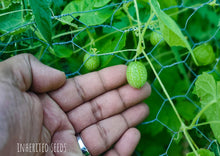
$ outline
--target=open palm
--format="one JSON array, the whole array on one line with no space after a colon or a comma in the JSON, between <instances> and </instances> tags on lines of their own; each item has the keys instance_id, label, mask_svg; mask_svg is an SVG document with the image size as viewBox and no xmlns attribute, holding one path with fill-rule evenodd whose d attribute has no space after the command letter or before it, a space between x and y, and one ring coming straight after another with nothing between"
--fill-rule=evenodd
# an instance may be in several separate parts
<instances>
[{"instance_id":1,"label":"open palm","mask_svg":"<svg viewBox=\"0 0 220 156\"><path fill-rule=\"evenodd\" d=\"M73 155L78 156L82 155L76 139L76 133L80 135L92 156L101 154L115 156L128 156L132 154L140 138L138 130L133 127L142 121L148 113L148 108L146 104L140 102L150 94L150 87L148 83L141 89L135 89L126 84L126 66L122 65L106 68L98 72L94 72L84 75L77 76L66 80L64 73L49 67L42 64L31 55L24 54L9 59L0 63L0 93L1 97L0 102L0 153L7 155L30 155L35 153L21 153L17 151L17 143L35 143L62 144L66 144L66 151L58 152L47 152L46 155ZM40 155L44 153L36 153Z\"/></svg>"}]
</instances>

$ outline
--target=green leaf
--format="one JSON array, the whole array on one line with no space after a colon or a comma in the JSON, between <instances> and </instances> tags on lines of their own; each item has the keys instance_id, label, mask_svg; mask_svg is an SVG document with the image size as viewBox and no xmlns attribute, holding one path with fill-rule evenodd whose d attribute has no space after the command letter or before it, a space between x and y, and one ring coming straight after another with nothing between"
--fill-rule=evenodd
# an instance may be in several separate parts
<instances>
[{"instance_id":1,"label":"green leaf","mask_svg":"<svg viewBox=\"0 0 220 156\"><path fill-rule=\"evenodd\" d=\"M151 4L154 11L157 16L158 17L160 30L163 36L167 43L171 46L179 46L186 47L186 48L190 47L189 43L188 42L182 33L180 29L173 19L171 18L166 14L162 11L161 10L159 4L156 0L151 0Z\"/></svg>"},{"instance_id":2,"label":"green leaf","mask_svg":"<svg viewBox=\"0 0 220 156\"><path fill-rule=\"evenodd\" d=\"M99 54L112 52L115 51L120 50L125 47L126 41L126 35L120 36L123 34L119 32L115 33L113 33L113 34L97 42L96 41L96 46L98 50ZM102 67L106 67L110 65L115 65L124 61L118 58L113 55L104 55L106 56L101 56L101 61Z\"/></svg>"},{"instance_id":3,"label":"green leaf","mask_svg":"<svg viewBox=\"0 0 220 156\"><path fill-rule=\"evenodd\" d=\"M1 4L3 8L4 9L8 7L13 3L19 3L22 1L20 0L1 0Z\"/></svg>"},{"instance_id":4,"label":"green leaf","mask_svg":"<svg viewBox=\"0 0 220 156\"><path fill-rule=\"evenodd\" d=\"M53 47L54 51L54 55L55 55L60 58L66 58L70 57L73 53L73 50L72 50L68 48L64 45L54 45Z\"/></svg>"},{"instance_id":5,"label":"green leaf","mask_svg":"<svg viewBox=\"0 0 220 156\"><path fill-rule=\"evenodd\" d=\"M63 3L63 0L52 0L56 8L59 7L61 7Z\"/></svg>"},{"instance_id":6,"label":"green leaf","mask_svg":"<svg viewBox=\"0 0 220 156\"><path fill-rule=\"evenodd\" d=\"M165 40L169 45L170 46L180 46L188 49L190 52L192 56L192 57L196 64L197 64L197 62L192 52L191 46L190 45L185 37L176 23L173 19L161 10L158 2L156 1L158 0L150 0L151 6L155 13L157 17L158 17L160 30Z\"/></svg>"},{"instance_id":7,"label":"green leaf","mask_svg":"<svg viewBox=\"0 0 220 156\"><path fill-rule=\"evenodd\" d=\"M84 23L89 26L98 25L99 25L103 23L112 16L112 12L113 13L111 8L107 8L97 11L96 11L85 13L84 12L80 18L80 21Z\"/></svg>"},{"instance_id":8,"label":"green leaf","mask_svg":"<svg viewBox=\"0 0 220 156\"><path fill-rule=\"evenodd\" d=\"M108 18L112 16L113 10L112 8L106 8L95 11L91 11L97 8L95 8L95 2L91 0L77 0L70 2L64 9L62 13L63 14L70 14L74 17L76 17L80 16L79 20L83 23L89 26L95 25L99 25L105 22ZM62 17L63 23L69 23L73 21L73 18L70 16L65 16L63 17Z\"/></svg>"},{"instance_id":9,"label":"green leaf","mask_svg":"<svg viewBox=\"0 0 220 156\"><path fill-rule=\"evenodd\" d=\"M171 7L176 6L178 5L177 0L158 0L159 3L161 8L162 9ZM178 12L179 8L178 7L174 7L176 8L169 9L164 12L169 15L170 14L171 14ZM178 14L173 14L175 15L172 15L173 19L175 19L176 20L178 16Z\"/></svg>"},{"instance_id":10,"label":"green leaf","mask_svg":"<svg viewBox=\"0 0 220 156\"><path fill-rule=\"evenodd\" d=\"M203 73L203 74L199 76L195 84L194 92L200 99L202 109L206 108L205 112L204 113L206 116L208 122L214 121L216 122L216 121L220 122L220 115L218 111L220 110L220 82L217 82L217 85L216 83L213 76L206 73ZM220 133L219 128L220 130L220 125L219 123L211 123L210 125L215 137L218 141L220 144Z\"/></svg>"},{"instance_id":11,"label":"green leaf","mask_svg":"<svg viewBox=\"0 0 220 156\"><path fill-rule=\"evenodd\" d=\"M197 150L197 151L199 155L200 156L215 156L215 154L207 149L201 149ZM185 156L196 156L195 153L191 152L192 153L187 153L187 155Z\"/></svg>"},{"instance_id":12,"label":"green leaf","mask_svg":"<svg viewBox=\"0 0 220 156\"><path fill-rule=\"evenodd\" d=\"M51 44L52 40L52 27L51 12L49 7L49 3L45 0L29 0L31 8L32 8L33 14L34 14L36 23L39 30L42 35L46 41L50 44Z\"/></svg>"},{"instance_id":13,"label":"green leaf","mask_svg":"<svg viewBox=\"0 0 220 156\"><path fill-rule=\"evenodd\" d=\"M184 3L183 1L184 6L189 6L193 7L200 6L203 4L208 2L210 0L184 0Z\"/></svg>"},{"instance_id":14,"label":"green leaf","mask_svg":"<svg viewBox=\"0 0 220 156\"><path fill-rule=\"evenodd\" d=\"M111 1L112 0L95 0L94 8L95 7L102 7Z\"/></svg>"},{"instance_id":15,"label":"green leaf","mask_svg":"<svg viewBox=\"0 0 220 156\"><path fill-rule=\"evenodd\" d=\"M181 125L175 113L172 108L169 104L168 102L166 103L165 104L162 109L158 116L158 120L159 120L164 124L170 128L174 131L178 131L179 130ZM170 130L167 129L168 133Z\"/></svg>"},{"instance_id":16,"label":"green leaf","mask_svg":"<svg viewBox=\"0 0 220 156\"><path fill-rule=\"evenodd\" d=\"M62 14L70 14L74 17L80 16L81 14L79 12L87 11L92 9L92 6L94 2L91 1L93 0L86 0L88 1L80 0L76 0L72 1L66 5L66 6L62 12ZM63 19L61 20L63 20L69 23L74 20L73 19L71 16L65 16L61 18ZM74 14L71 14L72 13Z\"/></svg>"},{"instance_id":17,"label":"green leaf","mask_svg":"<svg viewBox=\"0 0 220 156\"><path fill-rule=\"evenodd\" d=\"M11 3L6 9L0 10L0 32L3 33L9 33L9 35L15 35L23 32L27 30L28 26L29 25L23 26L26 24L30 22L31 20L30 14L29 16L28 14L27 18L23 18L23 14L22 7L21 3ZM9 19L11 20L8 20Z\"/></svg>"},{"instance_id":18,"label":"green leaf","mask_svg":"<svg viewBox=\"0 0 220 156\"><path fill-rule=\"evenodd\" d=\"M106 53L115 51L120 50L125 46L126 40L126 35L119 32L116 32L109 36L97 42L96 41L96 46L100 54L101 53Z\"/></svg>"},{"instance_id":19,"label":"green leaf","mask_svg":"<svg viewBox=\"0 0 220 156\"><path fill-rule=\"evenodd\" d=\"M177 100L176 107L179 113L182 117L184 120L189 121L193 120L194 116L195 118L195 113L198 111L196 106L194 105L190 102L184 98L185 99L180 98L182 99L175 99Z\"/></svg>"},{"instance_id":20,"label":"green leaf","mask_svg":"<svg viewBox=\"0 0 220 156\"><path fill-rule=\"evenodd\" d=\"M202 73L204 74L200 75L196 81L194 91L194 92L200 99L200 103L201 101L202 107L203 107L208 104L214 101L216 101L217 97L216 99L216 83L213 76L207 73Z\"/></svg>"}]
</instances>

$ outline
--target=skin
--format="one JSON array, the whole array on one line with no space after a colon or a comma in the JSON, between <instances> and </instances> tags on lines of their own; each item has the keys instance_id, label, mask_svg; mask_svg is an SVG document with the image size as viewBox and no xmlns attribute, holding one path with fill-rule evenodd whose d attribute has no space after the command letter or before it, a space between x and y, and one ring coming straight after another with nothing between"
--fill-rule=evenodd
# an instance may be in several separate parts
<instances>
[{"instance_id":1,"label":"skin","mask_svg":"<svg viewBox=\"0 0 220 156\"><path fill-rule=\"evenodd\" d=\"M126 84L126 66L122 65L106 68L100 71L74 77L66 80L64 73L44 65L31 55L26 54L18 55L0 63L0 135L0 153L3 155L26 155L30 156L32 155L81 156L82 154L75 137L79 132L90 153L94 156L102 154L106 156L128 156L132 154L140 138L140 132L134 127L147 117L149 111L147 105L141 102L150 95L151 89L149 83L140 89L135 89ZM50 152L44 153L21 153L17 152L17 143L66 143L66 151L54 153Z\"/></svg>"}]
</instances>

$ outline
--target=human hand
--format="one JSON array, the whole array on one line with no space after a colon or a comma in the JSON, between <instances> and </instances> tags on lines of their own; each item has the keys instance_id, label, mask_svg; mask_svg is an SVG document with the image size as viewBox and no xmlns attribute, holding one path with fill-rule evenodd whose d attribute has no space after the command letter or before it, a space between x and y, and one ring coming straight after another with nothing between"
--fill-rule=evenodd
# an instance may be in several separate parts
<instances>
[{"instance_id":1,"label":"human hand","mask_svg":"<svg viewBox=\"0 0 220 156\"><path fill-rule=\"evenodd\" d=\"M0 102L0 152L4 155L40 155L45 153L19 153L17 147L17 143L27 143L66 144L66 151L62 152L47 152L46 155L73 155L78 156L83 155L76 139L76 134L80 134L91 155L98 155L103 153L107 156L127 156L132 154L140 138L140 134L137 129L132 128L143 120L148 113L148 109L147 105L140 102L149 96L151 90L149 84L138 90L133 88L126 84L126 66L122 65L106 68L100 71L79 76L66 80L65 74L42 64L32 56L24 54L16 56L0 63L0 93L1 97Z\"/></svg>"}]
</instances>

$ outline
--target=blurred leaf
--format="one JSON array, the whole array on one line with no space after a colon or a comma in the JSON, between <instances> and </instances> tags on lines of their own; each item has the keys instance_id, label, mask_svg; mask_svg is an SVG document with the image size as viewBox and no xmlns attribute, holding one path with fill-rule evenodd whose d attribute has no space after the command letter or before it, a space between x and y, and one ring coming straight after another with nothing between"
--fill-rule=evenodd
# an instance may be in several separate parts
<instances>
[{"instance_id":1,"label":"blurred leaf","mask_svg":"<svg viewBox=\"0 0 220 156\"><path fill-rule=\"evenodd\" d=\"M53 0L53 2L56 8L61 7L63 3L63 0Z\"/></svg>"},{"instance_id":2,"label":"blurred leaf","mask_svg":"<svg viewBox=\"0 0 220 156\"><path fill-rule=\"evenodd\" d=\"M105 39L99 40L100 41L96 42L96 46L99 52L99 53L103 54L101 53L107 53L115 51L120 50L125 46L126 38L126 34L124 34L120 32L115 32L117 33L114 33L109 36L104 38Z\"/></svg>"},{"instance_id":3,"label":"blurred leaf","mask_svg":"<svg viewBox=\"0 0 220 156\"><path fill-rule=\"evenodd\" d=\"M191 84L187 84L186 82L182 77L178 68L178 66L172 66L172 67L164 69L159 75L163 83L166 87L166 89L171 97L177 95L182 95L186 93L190 85ZM157 88L161 95L165 96L159 83L157 79L154 83L155 87ZM172 82L177 82L175 83L170 83Z\"/></svg>"},{"instance_id":4,"label":"blurred leaf","mask_svg":"<svg viewBox=\"0 0 220 156\"><path fill-rule=\"evenodd\" d=\"M187 27L187 31L189 32L191 37L195 38L196 40L201 41L207 40L212 36L213 36L216 31L218 28L219 27L218 24L220 18L220 14L217 9L215 9L212 7L208 5L206 5L202 7L198 9L198 10L191 19L190 17L189 23ZM200 25L201 21L204 23L207 23L204 25ZM217 34L216 37L220 38L220 34Z\"/></svg>"},{"instance_id":5,"label":"blurred leaf","mask_svg":"<svg viewBox=\"0 0 220 156\"><path fill-rule=\"evenodd\" d=\"M184 0L184 3L182 3L186 6L194 7L202 5L202 4L207 2L210 0Z\"/></svg>"},{"instance_id":6,"label":"blurred leaf","mask_svg":"<svg viewBox=\"0 0 220 156\"><path fill-rule=\"evenodd\" d=\"M178 6L177 1L178 0L158 0L158 1L160 5L161 9L165 9L166 7L166 9L170 7ZM170 14L177 13L179 11L178 7L174 7L176 8L169 9L164 12L169 15ZM173 18L173 19L177 20L178 14L176 14L172 16Z\"/></svg>"},{"instance_id":7,"label":"blurred leaf","mask_svg":"<svg viewBox=\"0 0 220 156\"><path fill-rule=\"evenodd\" d=\"M13 3L19 3L22 1L20 0L1 0L2 8L3 9L7 8L8 7Z\"/></svg>"},{"instance_id":8,"label":"blurred leaf","mask_svg":"<svg viewBox=\"0 0 220 156\"><path fill-rule=\"evenodd\" d=\"M215 156L215 154L207 149L201 149L197 150L197 151L199 155L200 156ZM196 156L195 153L191 152L192 153L187 153L187 155L185 156Z\"/></svg>"},{"instance_id":9,"label":"blurred leaf","mask_svg":"<svg viewBox=\"0 0 220 156\"><path fill-rule=\"evenodd\" d=\"M64 45L55 45L53 46L55 54L55 55L60 58L66 58L70 57L73 53L73 50L68 48Z\"/></svg>"},{"instance_id":10,"label":"blurred leaf","mask_svg":"<svg viewBox=\"0 0 220 156\"><path fill-rule=\"evenodd\" d=\"M124 61L113 55L107 55L99 57L101 58L101 66L102 64L101 68L108 67L108 66L112 66L122 64L124 63Z\"/></svg>"},{"instance_id":11,"label":"blurred leaf","mask_svg":"<svg viewBox=\"0 0 220 156\"><path fill-rule=\"evenodd\" d=\"M130 24L128 19L127 16L123 15L125 16L117 16L119 17L116 16L117 21L114 22L113 25L114 26L119 29L121 29L125 27L129 26L129 24Z\"/></svg>"},{"instance_id":12,"label":"blurred leaf","mask_svg":"<svg viewBox=\"0 0 220 156\"><path fill-rule=\"evenodd\" d=\"M119 50L122 50L120 49L124 48L126 40L126 35L119 32L115 33L113 33L113 34L97 42L96 41L96 46L99 53L100 54L112 52ZM104 55L106 56L101 56L101 61L102 67L105 67L111 65L115 65L123 62L124 61L113 55Z\"/></svg>"},{"instance_id":13,"label":"blurred leaf","mask_svg":"<svg viewBox=\"0 0 220 156\"><path fill-rule=\"evenodd\" d=\"M94 25L98 25L103 23L112 15L113 11L113 9L111 8L106 8L100 9L96 11L91 11L97 8L95 8L95 1L89 0L77 0L70 2L64 9L62 13L63 14L70 14L75 18L79 16L80 17L79 20L80 21L85 24L89 26ZM71 16L66 16L62 17L62 20L67 21L65 22L69 23L74 20Z\"/></svg>"},{"instance_id":14,"label":"blurred leaf","mask_svg":"<svg viewBox=\"0 0 220 156\"><path fill-rule=\"evenodd\" d=\"M163 107L161 111L158 116L158 120L159 120L168 127L174 131L178 131L179 130L181 125L175 113L172 108L168 102L166 102ZM171 130L167 129L168 132Z\"/></svg>"},{"instance_id":15,"label":"blurred leaf","mask_svg":"<svg viewBox=\"0 0 220 156\"><path fill-rule=\"evenodd\" d=\"M102 7L111 1L112 0L95 0L94 8L95 7Z\"/></svg>"},{"instance_id":16,"label":"blurred leaf","mask_svg":"<svg viewBox=\"0 0 220 156\"><path fill-rule=\"evenodd\" d=\"M29 0L29 2L33 12L37 26L40 32L46 41L50 44L51 44L52 40L52 27L51 12L49 6L49 2L48 2L45 0Z\"/></svg>"},{"instance_id":17,"label":"blurred leaf","mask_svg":"<svg viewBox=\"0 0 220 156\"><path fill-rule=\"evenodd\" d=\"M193 120L193 118L194 118L197 111L198 111L197 107L190 102L184 98L185 99L177 99L177 102L176 107L181 116L184 120L189 121Z\"/></svg>"},{"instance_id":18,"label":"blurred leaf","mask_svg":"<svg viewBox=\"0 0 220 156\"><path fill-rule=\"evenodd\" d=\"M27 18L23 18L23 14L22 7L21 3L11 3L6 9L0 10L0 32L3 33L9 33L11 35L15 35L23 32L27 30L28 26L26 25L25 27L25 24L29 23L31 20L31 16L29 15L25 17Z\"/></svg>"},{"instance_id":19,"label":"blurred leaf","mask_svg":"<svg viewBox=\"0 0 220 156\"><path fill-rule=\"evenodd\" d=\"M103 9L96 11L84 13L81 15L79 20L85 24L89 26L95 25L99 25L103 23L112 16L113 11L112 8L107 8Z\"/></svg>"},{"instance_id":20,"label":"blurred leaf","mask_svg":"<svg viewBox=\"0 0 220 156\"><path fill-rule=\"evenodd\" d=\"M67 4L62 12L62 14L70 14L74 17L81 16L80 12L81 14L82 12L91 10L93 5L94 5L94 1L90 0L74 0ZM62 17L63 20L69 23L74 20L71 16L66 16Z\"/></svg>"}]
</instances>

